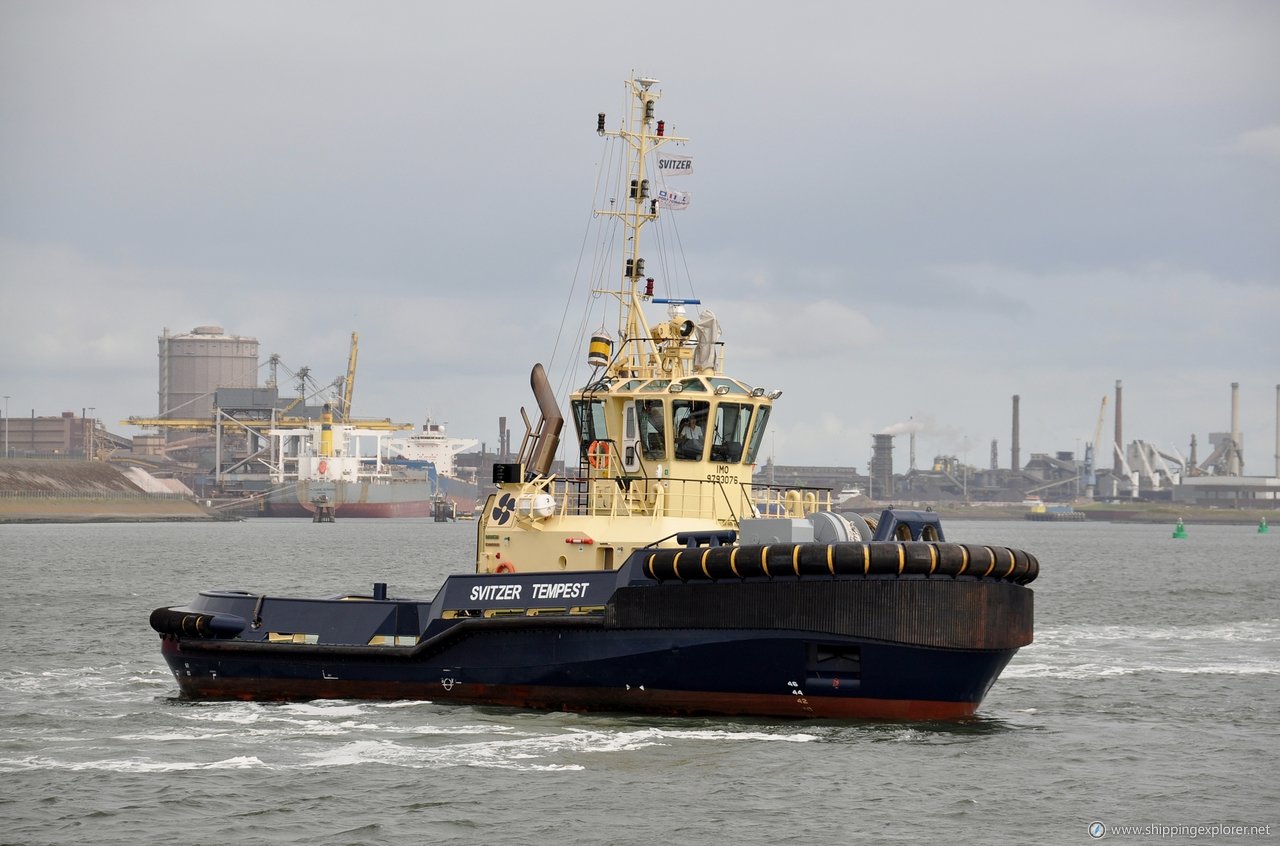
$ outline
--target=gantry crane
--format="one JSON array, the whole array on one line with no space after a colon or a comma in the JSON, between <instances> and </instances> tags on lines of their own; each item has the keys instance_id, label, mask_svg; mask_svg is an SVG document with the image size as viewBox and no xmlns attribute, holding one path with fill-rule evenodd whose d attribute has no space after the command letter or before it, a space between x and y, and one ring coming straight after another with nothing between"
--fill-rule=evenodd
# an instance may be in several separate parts
<instances>
[{"instance_id":1,"label":"gantry crane","mask_svg":"<svg viewBox=\"0 0 1280 846\"><path fill-rule=\"evenodd\" d=\"M248 420L234 419L215 409L214 419L202 418L148 417L132 416L121 422L126 425L148 428L161 428L194 431L207 431L220 428L222 423L226 422L255 433L262 433L271 428L305 426L313 422L309 418L290 415L296 408L305 407L308 399L331 387L337 388L340 394L338 403L339 421L351 425L358 425L363 428L385 431L400 431L412 429L414 425L394 423L388 418L356 420L351 416L358 352L358 333L352 331L348 363L345 379L340 377L330 385L318 386L312 378L310 367L304 366L291 375L297 379L298 395L267 419ZM274 353L270 359L270 384L274 387L277 382L277 370L282 364L278 355Z\"/></svg>"}]
</instances>

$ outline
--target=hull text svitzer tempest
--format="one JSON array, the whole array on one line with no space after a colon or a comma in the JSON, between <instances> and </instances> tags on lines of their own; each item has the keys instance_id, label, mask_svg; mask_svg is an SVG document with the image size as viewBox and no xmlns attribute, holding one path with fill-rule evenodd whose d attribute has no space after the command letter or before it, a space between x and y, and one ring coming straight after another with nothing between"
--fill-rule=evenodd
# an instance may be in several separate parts
<instances>
[{"instance_id":1,"label":"hull text svitzer tempest","mask_svg":"<svg viewBox=\"0 0 1280 846\"><path fill-rule=\"evenodd\" d=\"M878 518L845 517L830 510L829 491L752 486L752 474L774 402L781 395L727 375L717 319L689 297L657 296L641 251L641 230L689 204L689 193L667 185L691 172L691 158L658 155L665 144L685 142L657 118L656 80L628 80L629 111L620 129L608 130L602 113L595 128L603 138L627 152L595 219L621 233L596 242L623 245L621 284L593 292L592 303L617 302L618 343L603 329L591 335L587 360L593 372L568 402L577 445L565 476L551 473L565 420L542 365L534 365L531 381L540 416L527 426L517 461L494 467L494 486L478 520L475 572L448 577L433 598L396 598L379 582L366 594L313 599L234 590L206 590L188 605L157 609L150 618L183 696L201 699L283 700L321 698L413 699L554 709L795 717L931 719L970 716L1017 649L1031 642L1035 557L1017 549L946 542L935 513L886 509ZM644 309L666 304L666 318L649 324ZM658 255L654 266L677 265Z\"/></svg>"}]
</instances>

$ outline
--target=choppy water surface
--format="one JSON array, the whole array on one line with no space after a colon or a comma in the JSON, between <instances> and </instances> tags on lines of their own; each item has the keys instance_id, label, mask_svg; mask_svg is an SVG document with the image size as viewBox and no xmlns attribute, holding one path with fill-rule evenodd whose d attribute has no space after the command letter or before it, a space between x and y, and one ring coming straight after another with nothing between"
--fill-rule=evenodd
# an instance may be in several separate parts
<instances>
[{"instance_id":1,"label":"choppy water surface","mask_svg":"<svg viewBox=\"0 0 1280 846\"><path fill-rule=\"evenodd\" d=\"M447 573L467 569L475 526L417 521L255 521L216 525L0 526L4 582L0 614L0 844L179 842L298 844L555 842L569 844L859 842L1088 843L1087 825L1271 825L1272 836L1219 836L1212 842L1261 842L1280 837L1280 788L1274 775L1280 743L1280 534L1260 536L1250 527L1191 526L1188 540L1171 540L1168 526L951 522L947 539L1021 546L1038 555L1036 643L1018 653L974 720L961 723L797 722L542 713L406 702L328 702L303 704L191 703L180 701L146 619L154 606L182 603L207 586L323 596L387 581L395 595L431 595ZM1160 837L1113 835L1113 839L1152 843Z\"/></svg>"}]
</instances>

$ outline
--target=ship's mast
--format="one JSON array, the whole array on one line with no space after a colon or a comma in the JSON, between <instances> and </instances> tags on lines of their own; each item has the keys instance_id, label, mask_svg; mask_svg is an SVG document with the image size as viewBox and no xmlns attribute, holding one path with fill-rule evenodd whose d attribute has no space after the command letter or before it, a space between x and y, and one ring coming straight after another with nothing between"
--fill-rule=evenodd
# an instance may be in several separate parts
<instances>
[{"instance_id":1,"label":"ship's mast","mask_svg":"<svg viewBox=\"0 0 1280 846\"><path fill-rule=\"evenodd\" d=\"M619 290L600 291L616 296L620 304L620 348L611 368L612 372L625 372L632 375L651 374L658 364L658 353L651 329L643 313L642 301L652 297L652 289L641 289L641 283L646 280L644 258L641 253L641 229L657 217L657 196L646 174L648 155L669 141L688 141L682 137L666 135L664 122L655 118L656 103L662 93L651 89L659 80L633 77L626 83L633 98L625 129L605 130L603 112L598 117L597 132L602 135L620 138L628 144L627 197L621 209L596 210L596 214L619 219L625 227L623 283Z\"/></svg>"}]
</instances>

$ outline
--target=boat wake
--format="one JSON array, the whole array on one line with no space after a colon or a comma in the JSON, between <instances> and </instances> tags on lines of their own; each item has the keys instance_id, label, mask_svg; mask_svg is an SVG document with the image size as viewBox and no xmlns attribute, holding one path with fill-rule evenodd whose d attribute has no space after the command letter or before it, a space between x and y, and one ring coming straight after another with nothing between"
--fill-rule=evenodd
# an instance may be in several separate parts
<instances>
[{"instance_id":1,"label":"boat wake","mask_svg":"<svg viewBox=\"0 0 1280 846\"><path fill-rule=\"evenodd\" d=\"M1280 621L1266 620L1207 625L1166 626L1092 625L1046 627L1037 632L1036 641L1025 649L1004 671L1009 678L1057 678L1077 680L1100 677L1145 674L1227 675L1280 675Z\"/></svg>"},{"instance_id":2,"label":"boat wake","mask_svg":"<svg viewBox=\"0 0 1280 846\"><path fill-rule=\"evenodd\" d=\"M77 772L94 771L125 773L158 773L201 770L234 770L259 768L265 765L259 758L252 756L239 756L212 762L164 762L142 759L66 761L44 756L29 756L16 759L0 759L0 772L15 772L37 769L47 769Z\"/></svg>"},{"instance_id":3,"label":"boat wake","mask_svg":"<svg viewBox=\"0 0 1280 846\"><path fill-rule=\"evenodd\" d=\"M43 736L39 751L0 757L0 773L40 769L134 773L157 773L193 770L309 770L371 764L413 769L444 769L464 767L540 772L585 770L584 756L626 753L662 746L740 743L802 743L823 740L818 734L766 730L756 725L742 730L619 726L584 727L545 724L546 715L519 714L507 721L450 723L451 717L476 715L455 707L441 708L429 702L356 703L338 701L319 703L198 703L165 712L163 724L148 730L122 732L92 741L74 736ZM141 747L154 751L148 758L120 752ZM568 716L558 713L549 717L556 722Z\"/></svg>"},{"instance_id":4,"label":"boat wake","mask_svg":"<svg viewBox=\"0 0 1280 846\"><path fill-rule=\"evenodd\" d=\"M654 728L632 730L576 729L554 734L537 734L433 747L387 741L357 741L329 750L310 754L311 766L340 766L375 763L418 769L436 769L462 766L531 771L571 771L587 769L585 765L571 760L556 760L588 754L627 753L658 746L673 746L685 742L809 742L819 738L806 734L778 734L750 731L681 731Z\"/></svg>"}]
</instances>

